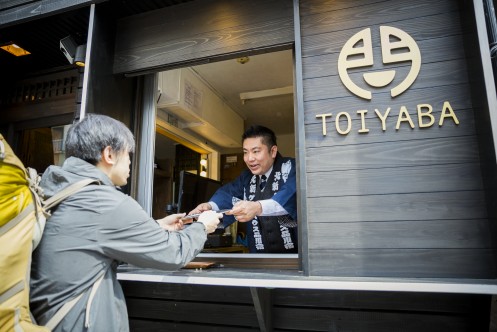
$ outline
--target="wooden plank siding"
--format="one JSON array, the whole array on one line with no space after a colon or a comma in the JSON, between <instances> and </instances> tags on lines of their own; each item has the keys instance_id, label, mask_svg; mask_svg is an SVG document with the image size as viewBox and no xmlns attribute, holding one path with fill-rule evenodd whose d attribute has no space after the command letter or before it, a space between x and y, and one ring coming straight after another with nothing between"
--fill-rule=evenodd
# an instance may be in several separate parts
<instances>
[{"instance_id":1,"label":"wooden plank siding","mask_svg":"<svg viewBox=\"0 0 497 332\"><path fill-rule=\"evenodd\" d=\"M280 48L287 49L291 47L293 40L292 2L281 0L255 1L227 0L208 0L187 3L121 19L118 23L114 67L114 73L136 74L142 71L155 71L184 63L196 63L218 61L228 56L232 58L236 55L261 53Z\"/></svg>"},{"instance_id":2,"label":"wooden plank siding","mask_svg":"<svg viewBox=\"0 0 497 332\"><path fill-rule=\"evenodd\" d=\"M36 1L30 0L5 0L0 2L0 27L16 24L29 20L37 19L65 11L80 8L88 5L107 0L40 0Z\"/></svg>"},{"instance_id":3,"label":"wooden plank siding","mask_svg":"<svg viewBox=\"0 0 497 332\"><path fill-rule=\"evenodd\" d=\"M394 1L334 1L302 0L300 4L306 145L308 247L310 275L341 276L430 277L492 278L496 275L481 167L479 144L472 99L463 36L466 31L462 26L458 2L449 0L411 2L406 0ZM412 36L420 48L422 63L418 77L408 90L393 99L387 89L375 89L372 100L359 99L345 88L338 74L338 55L347 40L362 29L371 28L375 60L380 61L379 27L385 25L396 27ZM431 104L436 122L431 128L419 128L416 108L421 104ZM335 118L339 112L347 112L351 118L351 131L346 135L339 134L335 127L347 128L343 120L336 125ZM451 119L438 126L444 102L448 102L459 120L458 125ZM414 129L404 122L396 129L399 112L404 106L414 123ZM407 75L410 62L388 66L402 79ZM374 109L384 113L387 108L391 110L384 131ZM349 74L354 83L363 80L360 76L372 68L360 68ZM362 122L357 110L366 110L365 123L369 133L358 133ZM327 135L322 134L323 122L316 114L333 113L326 121Z\"/></svg>"},{"instance_id":4,"label":"wooden plank siding","mask_svg":"<svg viewBox=\"0 0 497 332\"><path fill-rule=\"evenodd\" d=\"M22 5L24 5L35 1L33 0L0 0L0 10L5 10L8 8L16 7Z\"/></svg>"},{"instance_id":5,"label":"wooden plank siding","mask_svg":"<svg viewBox=\"0 0 497 332\"><path fill-rule=\"evenodd\" d=\"M272 326L272 331L406 331L455 331L484 330L485 319L483 314L488 308L488 296L448 294L370 292L366 294L360 292L286 289L270 289ZM260 330L249 288L243 287L210 286L122 281L122 285L126 295L131 331L191 331L195 330L210 331L239 331Z\"/></svg>"}]
</instances>

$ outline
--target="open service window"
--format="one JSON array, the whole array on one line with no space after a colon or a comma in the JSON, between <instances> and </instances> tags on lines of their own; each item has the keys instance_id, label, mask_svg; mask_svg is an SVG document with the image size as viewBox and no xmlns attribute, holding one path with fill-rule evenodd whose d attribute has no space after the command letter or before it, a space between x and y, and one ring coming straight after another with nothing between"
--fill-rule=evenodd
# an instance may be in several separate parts
<instances>
[{"instance_id":1,"label":"open service window","mask_svg":"<svg viewBox=\"0 0 497 332\"><path fill-rule=\"evenodd\" d=\"M296 158L294 112L294 68L293 53L292 49L242 57L205 64L158 72L158 94L157 103L152 216L157 219L172 213L188 213L200 203L207 202L218 188L234 180L247 168L243 158L242 133L252 125L260 125L270 128L276 134L278 151L285 157ZM282 257L279 267L290 259L289 266L298 267L298 254L273 255L269 254L250 254L247 245L247 228L250 223L236 222L225 228L220 228L213 234L209 235L204 250L196 260L207 258L229 265L230 259L235 259L237 267L257 264L269 257L273 263Z\"/></svg>"}]
</instances>

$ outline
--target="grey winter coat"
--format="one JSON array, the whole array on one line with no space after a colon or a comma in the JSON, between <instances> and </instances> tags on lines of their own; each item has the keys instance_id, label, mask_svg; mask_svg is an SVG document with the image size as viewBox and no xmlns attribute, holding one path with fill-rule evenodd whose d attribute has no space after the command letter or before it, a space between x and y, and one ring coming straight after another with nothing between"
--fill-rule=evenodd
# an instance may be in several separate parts
<instances>
[{"instance_id":1,"label":"grey winter coat","mask_svg":"<svg viewBox=\"0 0 497 332\"><path fill-rule=\"evenodd\" d=\"M129 331L127 311L122 289L116 277L117 263L126 262L136 266L168 270L174 270L182 267L196 256L202 249L206 239L205 226L201 223L195 223L181 232L169 232L162 229L155 220L150 217L135 200L117 190L107 176L94 166L80 159L71 157L66 160L62 167L50 166L43 175L41 185L45 193L49 197L68 185L84 178L92 178L100 181L102 185L92 184L62 202L47 221L42 240L33 254L31 277L31 309L38 323L44 325L65 302L84 292L82 297L57 327L54 331ZM92 301L88 303L90 289L102 273L106 273ZM90 325L85 327L85 319ZM90 311L86 313L88 304Z\"/></svg>"}]
</instances>

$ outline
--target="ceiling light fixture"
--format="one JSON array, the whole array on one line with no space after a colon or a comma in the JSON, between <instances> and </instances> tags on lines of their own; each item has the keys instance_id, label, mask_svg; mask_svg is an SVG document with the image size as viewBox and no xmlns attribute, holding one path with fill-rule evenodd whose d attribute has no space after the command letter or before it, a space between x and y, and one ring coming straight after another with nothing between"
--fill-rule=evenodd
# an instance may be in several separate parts
<instances>
[{"instance_id":1,"label":"ceiling light fixture","mask_svg":"<svg viewBox=\"0 0 497 332\"><path fill-rule=\"evenodd\" d=\"M250 58L248 56L246 57L241 57L236 59L236 61L240 64L244 64L248 62L249 62Z\"/></svg>"},{"instance_id":2,"label":"ceiling light fixture","mask_svg":"<svg viewBox=\"0 0 497 332\"><path fill-rule=\"evenodd\" d=\"M287 86L285 87L263 90L248 92L240 93L240 98L243 105L248 100L260 98L271 97L275 96L293 94L293 86Z\"/></svg>"},{"instance_id":3,"label":"ceiling light fixture","mask_svg":"<svg viewBox=\"0 0 497 332\"><path fill-rule=\"evenodd\" d=\"M86 48L86 44L82 45L80 45L77 47L74 59L74 64L78 65L76 66L84 67L85 65Z\"/></svg>"},{"instance_id":4,"label":"ceiling light fixture","mask_svg":"<svg viewBox=\"0 0 497 332\"><path fill-rule=\"evenodd\" d=\"M60 48L61 52L65 55L70 64L73 64L77 46L78 46L75 41L73 37L69 35L69 36L66 37L60 40Z\"/></svg>"},{"instance_id":5,"label":"ceiling light fixture","mask_svg":"<svg viewBox=\"0 0 497 332\"><path fill-rule=\"evenodd\" d=\"M10 42L10 43L0 46L0 48L18 57L21 56L23 56L31 54L31 53L14 43Z\"/></svg>"},{"instance_id":6,"label":"ceiling light fixture","mask_svg":"<svg viewBox=\"0 0 497 332\"><path fill-rule=\"evenodd\" d=\"M85 65L86 44L82 45L78 45L75 41L73 37L70 35L60 40L60 49L66 57L70 64L75 64L81 67Z\"/></svg>"}]
</instances>

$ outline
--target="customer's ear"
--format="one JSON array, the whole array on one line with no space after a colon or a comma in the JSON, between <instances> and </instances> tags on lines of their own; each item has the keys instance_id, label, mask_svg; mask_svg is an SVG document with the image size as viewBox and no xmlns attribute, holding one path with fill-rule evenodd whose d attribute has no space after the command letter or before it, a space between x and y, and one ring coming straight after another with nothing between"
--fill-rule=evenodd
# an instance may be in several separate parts
<instances>
[{"instance_id":1,"label":"customer's ear","mask_svg":"<svg viewBox=\"0 0 497 332\"><path fill-rule=\"evenodd\" d=\"M101 154L101 162L105 164L106 165L111 166L115 164L116 158L114 153L110 146L106 146L108 147L105 147Z\"/></svg>"}]
</instances>

